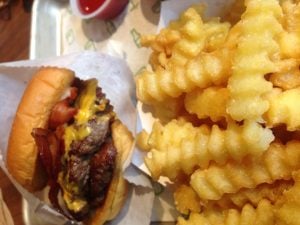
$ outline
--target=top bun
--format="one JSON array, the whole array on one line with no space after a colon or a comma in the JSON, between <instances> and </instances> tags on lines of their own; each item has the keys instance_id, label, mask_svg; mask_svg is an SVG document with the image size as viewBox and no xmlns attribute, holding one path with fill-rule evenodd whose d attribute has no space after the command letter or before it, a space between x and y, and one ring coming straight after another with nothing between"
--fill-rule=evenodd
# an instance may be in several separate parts
<instances>
[{"instance_id":1,"label":"top bun","mask_svg":"<svg viewBox=\"0 0 300 225\"><path fill-rule=\"evenodd\" d=\"M48 119L52 109L57 102L58 102L65 91L72 83L75 76L73 71L66 69L51 67L44 67L37 71L37 72L29 83L25 91L17 110L12 127L8 144L7 161L7 167L11 175L24 187L31 192L41 189L45 186L47 177L44 172L38 159L37 147L31 133L33 128L48 128Z\"/></svg>"}]
</instances>

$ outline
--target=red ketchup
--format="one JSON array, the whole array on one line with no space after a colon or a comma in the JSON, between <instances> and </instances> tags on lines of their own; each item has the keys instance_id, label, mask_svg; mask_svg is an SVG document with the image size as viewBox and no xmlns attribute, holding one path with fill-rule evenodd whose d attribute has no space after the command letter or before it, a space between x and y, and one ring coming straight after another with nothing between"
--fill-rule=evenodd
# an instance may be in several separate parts
<instances>
[{"instance_id":1,"label":"red ketchup","mask_svg":"<svg viewBox=\"0 0 300 225\"><path fill-rule=\"evenodd\" d=\"M83 14L89 14L97 10L105 1L106 0L78 0L80 9Z\"/></svg>"},{"instance_id":2,"label":"red ketchup","mask_svg":"<svg viewBox=\"0 0 300 225\"><path fill-rule=\"evenodd\" d=\"M78 7L80 11L83 15L87 15L91 14L96 13L95 17L97 17L101 19L111 19L115 17L121 13L126 6L128 4L129 0L77 0ZM99 7L100 9L102 6L102 8L99 12Z\"/></svg>"}]
</instances>

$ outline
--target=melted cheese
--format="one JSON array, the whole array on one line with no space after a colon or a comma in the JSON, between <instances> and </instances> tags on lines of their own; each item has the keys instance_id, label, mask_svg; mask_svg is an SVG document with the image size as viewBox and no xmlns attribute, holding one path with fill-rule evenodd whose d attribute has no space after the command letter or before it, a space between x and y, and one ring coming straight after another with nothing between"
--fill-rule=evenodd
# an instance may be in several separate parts
<instances>
[{"instance_id":1,"label":"melted cheese","mask_svg":"<svg viewBox=\"0 0 300 225\"><path fill-rule=\"evenodd\" d=\"M80 211L86 206L87 202L86 200L81 199L77 198L77 199L72 196L73 195L68 192L65 192L64 190L63 197L64 199L66 204L67 204L68 209L71 210L76 213Z\"/></svg>"},{"instance_id":2,"label":"melted cheese","mask_svg":"<svg viewBox=\"0 0 300 225\"><path fill-rule=\"evenodd\" d=\"M63 190L63 198L68 209L69 209L76 213L77 212L81 211L86 205L87 203L87 201L78 197L75 197L74 194L73 194L68 191L70 187L71 191L72 190L74 189L75 193L78 192L78 187L74 184L64 182L63 175L63 174L64 173L60 172L58 177L58 181L60 184Z\"/></svg>"},{"instance_id":3,"label":"melted cheese","mask_svg":"<svg viewBox=\"0 0 300 225\"><path fill-rule=\"evenodd\" d=\"M77 128L73 125L71 125L65 128L64 139L65 149L66 153L69 151L71 143L74 141L79 141L83 139L91 133L91 131L90 127L86 126L81 126Z\"/></svg>"},{"instance_id":4,"label":"melted cheese","mask_svg":"<svg viewBox=\"0 0 300 225\"><path fill-rule=\"evenodd\" d=\"M77 105L78 109L78 113L76 114L74 120L75 118L74 124L76 125L71 125L65 128L64 140L65 146L65 150L66 154L67 154L70 148L71 143L74 141L78 141L82 140L90 134L91 130L86 124L91 117L95 114L96 109L95 105L96 95L97 81L96 79L93 79L86 81L86 86L78 98Z\"/></svg>"},{"instance_id":5,"label":"melted cheese","mask_svg":"<svg viewBox=\"0 0 300 225\"><path fill-rule=\"evenodd\" d=\"M96 79L92 79L87 82L86 87L82 92L79 97L78 106L79 110L75 117L76 123L79 125L86 123L94 114L95 113L95 109L94 104L95 106L96 95L97 81Z\"/></svg>"}]
</instances>

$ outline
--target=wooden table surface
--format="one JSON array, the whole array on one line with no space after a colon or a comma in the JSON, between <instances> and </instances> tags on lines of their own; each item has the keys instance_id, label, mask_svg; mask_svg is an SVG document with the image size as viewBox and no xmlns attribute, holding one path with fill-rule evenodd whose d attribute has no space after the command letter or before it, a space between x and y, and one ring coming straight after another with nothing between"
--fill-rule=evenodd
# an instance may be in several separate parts
<instances>
[{"instance_id":1,"label":"wooden table surface","mask_svg":"<svg viewBox=\"0 0 300 225\"><path fill-rule=\"evenodd\" d=\"M5 21L0 19L0 62L16 61L17 60L28 59L29 55L30 26L30 13L25 12L23 8L23 4L22 0L14 0L11 9L11 20ZM22 217L21 196L0 168L0 187L2 191L5 202L6 202L14 220L15 225L24 225Z\"/></svg>"}]
</instances>

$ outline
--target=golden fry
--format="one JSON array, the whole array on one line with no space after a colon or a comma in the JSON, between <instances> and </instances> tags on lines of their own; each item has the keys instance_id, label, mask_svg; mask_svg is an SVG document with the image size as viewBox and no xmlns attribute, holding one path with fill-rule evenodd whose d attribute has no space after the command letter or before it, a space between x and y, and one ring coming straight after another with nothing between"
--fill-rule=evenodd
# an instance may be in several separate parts
<instances>
[{"instance_id":1,"label":"golden fry","mask_svg":"<svg viewBox=\"0 0 300 225\"><path fill-rule=\"evenodd\" d=\"M264 183L272 183L277 180L284 179L291 179L292 173L294 171L300 169L300 142L296 141L290 141L285 146L279 143L272 143L269 148L261 157L244 159L245 160L238 164L234 162L230 162L223 166L211 165L208 169L204 170L198 169L191 177L190 185L195 190L200 198L206 200L219 200L226 193L236 193L242 188L254 188L258 185Z\"/></svg>"},{"instance_id":2,"label":"golden fry","mask_svg":"<svg viewBox=\"0 0 300 225\"><path fill-rule=\"evenodd\" d=\"M256 208L249 204L245 204L240 211L234 208L230 207L224 210L220 208L208 208L204 209L201 213L192 212L187 220L186 220L179 216L177 225L217 225L239 225L243 224L248 225L299 225L300 217L299 211L300 209L300 174L298 170L297 172L293 173L293 179L295 182L294 186L283 192L283 194L278 197L277 201L272 204L269 200L265 199L260 200L257 205Z\"/></svg>"},{"instance_id":3,"label":"golden fry","mask_svg":"<svg viewBox=\"0 0 300 225\"><path fill-rule=\"evenodd\" d=\"M238 121L246 119L258 121L260 120L263 113L267 111L269 106L267 101L263 99L263 95L272 89L272 83L265 80L264 77L267 73L271 73L276 71L276 65L273 61L275 56L279 55L280 50L279 45L276 41L276 37L282 32L282 27L279 21L282 17L282 12L278 1L275 0L263 1L250 0L246 2L246 10L242 17L241 31L241 35L238 40L238 44L235 56L233 62L233 68L232 75L229 79L228 84L228 89L230 93L230 98L227 109L232 118Z\"/></svg>"},{"instance_id":4,"label":"golden fry","mask_svg":"<svg viewBox=\"0 0 300 225\"><path fill-rule=\"evenodd\" d=\"M276 87L278 87L284 90L287 90L295 88L300 87L300 76L299 63L297 62L296 61L295 65L288 65L289 67L288 71L281 69L280 72L274 73L270 75L270 79L269 79L273 84Z\"/></svg>"},{"instance_id":5,"label":"golden fry","mask_svg":"<svg viewBox=\"0 0 300 225\"><path fill-rule=\"evenodd\" d=\"M276 89L274 88L271 93L267 97L270 103L270 107L265 114L264 118L269 126L272 127L282 124L286 124L288 131L294 131L300 129L300 100L299 102L300 96L300 88L291 89L282 92L281 89Z\"/></svg>"},{"instance_id":6,"label":"golden fry","mask_svg":"<svg viewBox=\"0 0 300 225\"><path fill-rule=\"evenodd\" d=\"M152 48L153 52L150 58L150 62L153 68L153 72L146 70L142 72L136 77L137 95L138 99L147 104L153 104L153 101L163 101L171 97L179 97L183 92L187 92L198 86L204 86L211 83L221 84L227 81L228 73L230 66L229 53L228 49L220 49L227 40L229 33L230 23L221 23L217 18L203 23L201 16L203 9L195 6L183 12L179 19L170 23L168 27L164 29L156 36L151 35L143 37L141 41L144 46Z\"/></svg>"},{"instance_id":7,"label":"golden fry","mask_svg":"<svg viewBox=\"0 0 300 225\"><path fill-rule=\"evenodd\" d=\"M295 181L295 185L283 194L283 195L278 201L275 205L275 209L274 211L276 216L276 220L277 224L288 225L299 225L300 217L299 211L300 209L300 172L298 171L294 173L293 174L293 178Z\"/></svg>"},{"instance_id":8,"label":"golden fry","mask_svg":"<svg viewBox=\"0 0 300 225\"><path fill-rule=\"evenodd\" d=\"M213 121L216 122L222 119L226 119L227 115L226 110L226 106L229 95L227 88L210 87L205 89L197 89L193 91L186 94L184 101L185 107L188 112L192 114L196 114L199 119L209 118Z\"/></svg>"},{"instance_id":9,"label":"golden fry","mask_svg":"<svg viewBox=\"0 0 300 225\"><path fill-rule=\"evenodd\" d=\"M211 160L222 165L230 159L241 161L245 156L261 154L268 149L268 147L273 138L272 132L266 132L265 129L255 123L246 123L241 126L231 122L225 130L220 129L217 125L213 125L211 129L205 125L199 127L195 127L189 122L173 120L164 126L157 122L154 123L152 130L149 136L148 144L150 145L151 150L145 158L145 163L150 171L153 178L157 179L161 176L166 176L173 180L182 172L186 174L190 174L194 171L196 167L207 168Z\"/></svg>"},{"instance_id":10,"label":"golden fry","mask_svg":"<svg viewBox=\"0 0 300 225\"><path fill-rule=\"evenodd\" d=\"M175 190L174 195L175 205L177 210L181 213L187 215L191 212L199 212L201 208L200 204L200 200L194 190L190 187L186 185L181 185Z\"/></svg>"},{"instance_id":11,"label":"golden fry","mask_svg":"<svg viewBox=\"0 0 300 225\"><path fill-rule=\"evenodd\" d=\"M153 115L157 120L154 124L150 133L142 132L137 136L137 143L147 154L144 161L150 172L153 179L157 180L162 176L168 177L177 187L174 196L176 209L187 218L179 217L177 225L300 225L300 143L299 139L300 123L300 71L300 0L235 0L230 11L223 18L225 23L218 18L202 19L204 5L194 6L184 11L178 19L173 21L156 35L143 36L141 40L143 46L151 48L152 52L149 61L153 71L143 70L136 78L136 90L137 98L152 109Z\"/></svg>"},{"instance_id":12,"label":"golden fry","mask_svg":"<svg viewBox=\"0 0 300 225\"><path fill-rule=\"evenodd\" d=\"M181 96L177 98L170 98L162 102L153 102L153 104L151 107L151 108L153 112L153 117L159 119L162 123L166 123L172 120L173 119L178 118L184 114L185 113L184 102L184 96Z\"/></svg>"},{"instance_id":13,"label":"golden fry","mask_svg":"<svg viewBox=\"0 0 300 225\"><path fill-rule=\"evenodd\" d=\"M202 10L202 6L195 6L188 9L181 14L179 19L171 22L168 27L161 30L159 34L155 36L151 35L142 37L141 42L142 46L150 47L156 54L157 58L156 62L158 62L160 66L165 67L175 64L184 65L189 58L194 57L204 48L206 36L204 32L203 22L201 16ZM164 58L168 60L165 61L160 61Z\"/></svg>"},{"instance_id":14,"label":"golden fry","mask_svg":"<svg viewBox=\"0 0 300 225\"><path fill-rule=\"evenodd\" d=\"M186 62L188 63L183 67L175 65L169 70L160 68L153 72L147 71L145 70L135 77L136 81L137 90L136 92L138 99L144 103L152 105L156 101L163 101L168 98L172 97L174 98L179 96L184 92L188 92L192 90L196 87L205 88L213 84L218 85L226 84L231 68L231 62L230 60L231 52L225 48L224 50L220 50L209 53L202 53L193 59Z\"/></svg>"},{"instance_id":15,"label":"golden fry","mask_svg":"<svg viewBox=\"0 0 300 225\"><path fill-rule=\"evenodd\" d=\"M219 49L222 48L228 37L229 30L230 28L230 24L228 23L222 23L219 21L220 20L216 18L204 23L204 31L207 37L206 44L205 42L205 47L204 51L207 52L211 52Z\"/></svg>"},{"instance_id":16,"label":"golden fry","mask_svg":"<svg viewBox=\"0 0 300 225\"><path fill-rule=\"evenodd\" d=\"M300 71L298 70L294 70L296 71L292 71L289 73L276 73L271 75L270 80L274 85L274 86L284 89L282 90L287 90L299 87L300 85Z\"/></svg>"},{"instance_id":17,"label":"golden fry","mask_svg":"<svg viewBox=\"0 0 300 225\"><path fill-rule=\"evenodd\" d=\"M148 143L149 136L147 132L144 130L142 130L136 137L136 144L139 149L145 151L149 151L150 149L150 147Z\"/></svg>"},{"instance_id":18,"label":"golden fry","mask_svg":"<svg viewBox=\"0 0 300 225\"><path fill-rule=\"evenodd\" d=\"M292 180L278 180L273 183L269 184L265 183L259 185L255 188L244 188L233 194L224 194L220 200L214 201L210 201L209 204L216 205L217 205L224 209L232 207L236 207L241 208L246 204L249 203L254 206L255 206L255 208L262 199L266 199L271 202L270 203L274 204L282 195L284 192L292 187L294 183Z\"/></svg>"},{"instance_id":19,"label":"golden fry","mask_svg":"<svg viewBox=\"0 0 300 225\"><path fill-rule=\"evenodd\" d=\"M282 8L284 15L284 19L283 24L286 31L286 32L282 33L280 38L280 42L281 54L286 58L300 58L300 49L294 46L299 46L300 44L300 11L300 6L299 2L294 3L294 2L290 0L283 1Z\"/></svg>"},{"instance_id":20,"label":"golden fry","mask_svg":"<svg viewBox=\"0 0 300 225\"><path fill-rule=\"evenodd\" d=\"M263 199L263 200L259 202L257 208L255 208L249 204L246 204L243 208L241 212L235 209L230 209L222 211L216 209L212 210L208 210L201 213L191 213L191 214L188 220L186 220L179 216L177 225L244 225L242 224L249 225L257 225L255 224L264 225L273 225L275 221L275 216L273 211L273 207L268 200Z\"/></svg>"}]
</instances>

